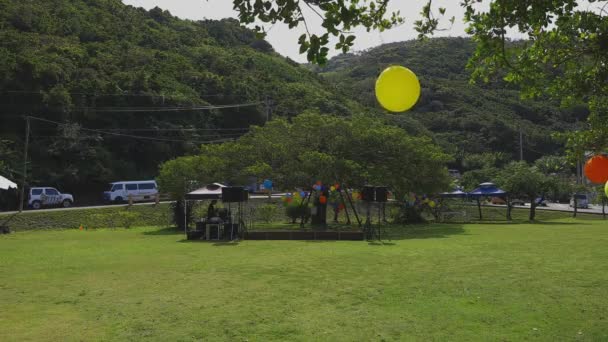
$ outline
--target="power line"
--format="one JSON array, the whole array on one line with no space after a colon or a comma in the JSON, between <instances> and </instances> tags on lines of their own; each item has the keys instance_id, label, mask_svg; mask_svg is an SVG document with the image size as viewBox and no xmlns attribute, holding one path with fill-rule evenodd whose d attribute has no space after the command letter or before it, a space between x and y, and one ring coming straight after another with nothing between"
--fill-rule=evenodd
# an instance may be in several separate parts
<instances>
[{"instance_id":1,"label":"power line","mask_svg":"<svg viewBox=\"0 0 608 342\"><path fill-rule=\"evenodd\" d=\"M241 136L244 134L235 133L232 133L228 134L220 134L222 135L214 134L203 134L201 135L197 134L196 137L199 138L203 138L207 137L212 138L214 137L219 138L236 138ZM36 134L35 138L60 138L65 137L60 134L50 135L40 135ZM103 132L109 134L114 132L102 131ZM184 140L178 140L181 141L186 141ZM165 139L163 138L158 138L161 139Z\"/></svg>"},{"instance_id":2,"label":"power line","mask_svg":"<svg viewBox=\"0 0 608 342\"><path fill-rule=\"evenodd\" d=\"M168 95L161 95L143 94L121 93L97 93L75 92L68 92L68 94L73 95L80 95L103 96L115 96L136 97L140 97L161 98L170 99L174 97ZM2 90L0 93L13 94L37 94L42 95L45 93L42 91L32 91L10 90ZM201 94L197 96L204 97L229 97L235 95L215 94Z\"/></svg>"},{"instance_id":3,"label":"power line","mask_svg":"<svg viewBox=\"0 0 608 342\"><path fill-rule=\"evenodd\" d=\"M193 106L191 107L134 107L130 108L122 107L78 107L74 109L79 110L89 110L97 112L111 112L115 113L122 112L163 112L186 111L211 110L216 109L237 108L257 106L265 102L253 102L251 103L224 105Z\"/></svg>"},{"instance_id":4,"label":"power line","mask_svg":"<svg viewBox=\"0 0 608 342\"><path fill-rule=\"evenodd\" d=\"M193 141L185 140L169 139L141 136L125 134L106 131L94 129L79 127L80 130L116 136L133 138L145 140L167 142L179 142L184 143ZM221 139L204 141L195 141L202 144L220 143L230 141L235 139L233 138L229 138L225 139ZM27 118L33 119L38 121L50 123L63 126L67 125L67 124L41 118L29 116Z\"/></svg>"},{"instance_id":5,"label":"power line","mask_svg":"<svg viewBox=\"0 0 608 342\"><path fill-rule=\"evenodd\" d=\"M173 129L155 128L88 128L90 129L94 129L106 131L127 132L200 132L218 132L218 134L231 135L229 134L241 135L245 133L251 129L247 128L219 128L215 129L211 128L177 128ZM46 129L42 129L43 131Z\"/></svg>"},{"instance_id":6,"label":"power line","mask_svg":"<svg viewBox=\"0 0 608 342\"><path fill-rule=\"evenodd\" d=\"M176 128L172 129L158 128L159 129L153 128L114 128L108 129L102 128L99 130L112 131L148 131L152 132L161 131L185 131L189 132L206 131L248 131L250 128Z\"/></svg>"},{"instance_id":7,"label":"power line","mask_svg":"<svg viewBox=\"0 0 608 342\"><path fill-rule=\"evenodd\" d=\"M167 107L163 106L151 107L75 107L71 110L82 111L109 112L164 112L187 111L210 110L219 109L251 107L266 103L262 101L257 101L247 103L222 105L182 106ZM67 94L74 95L110 96L141 97L162 98L164 104L164 99L168 98L171 99L172 97L164 95L132 94L112 94L94 93L75 92ZM0 93L10 94L12 93L31 94L43 94L43 91L30 91L8 90L0 91ZM211 94L207 95L198 95L201 97L224 97L227 95L221 94ZM228 95L229 97L233 95Z\"/></svg>"}]
</instances>

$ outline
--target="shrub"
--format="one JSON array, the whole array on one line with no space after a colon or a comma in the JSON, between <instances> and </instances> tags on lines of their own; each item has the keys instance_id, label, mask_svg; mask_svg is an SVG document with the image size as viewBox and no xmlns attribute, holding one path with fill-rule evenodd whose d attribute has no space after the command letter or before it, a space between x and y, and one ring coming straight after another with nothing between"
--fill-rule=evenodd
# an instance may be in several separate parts
<instances>
[{"instance_id":1,"label":"shrub","mask_svg":"<svg viewBox=\"0 0 608 342\"><path fill-rule=\"evenodd\" d=\"M137 212L127 211L122 211L118 213L118 219L121 226L127 229L131 228L139 217L139 215Z\"/></svg>"},{"instance_id":2,"label":"shrub","mask_svg":"<svg viewBox=\"0 0 608 342\"><path fill-rule=\"evenodd\" d=\"M425 221L422 215L422 211L420 209L413 206L404 205L400 207L396 214L394 218L394 223L411 224L424 223Z\"/></svg>"},{"instance_id":3,"label":"shrub","mask_svg":"<svg viewBox=\"0 0 608 342\"><path fill-rule=\"evenodd\" d=\"M274 219L276 216L278 212L278 208L276 205L272 204L266 204L257 208L256 213L257 219L258 219L263 222L267 223L271 223Z\"/></svg>"},{"instance_id":4,"label":"shrub","mask_svg":"<svg viewBox=\"0 0 608 342\"><path fill-rule=\"evenodd\" d=\"M46 229L78 229L80 225L90 228L113 228L120 227L120 212L126 211L138 213L132 226L166 226L167 222L167 216L173 216L170 212L169 204L161 204L157 205L149 204L145 204L126 208L126 206L117 206L87 209L61 210L53 210L37 212L35 211L28 211L14 217L8 224L12 231L20 231ZM0 213L0 221L6 219L8 215Z\"/></svg>"},{"instance_id":5,"label":"shrub","mask_svg":"<svg viewBox=\"0 0 608 342\"><path fill-rule=\"evenodd\" d=\"M184 213L184 201L179 200L171 204L171 208L173 213L173 223L181 230L185 230ZM188 223L193 222L194 214L192 209L193 207L193 201L188 202L187 212L187 216L186 218Z\"/></svg>"},{"instance_id":6,"label":"shrub","mask_svg":"<svg viewBox=\"0 0 608 342\"><path fill-rule=\"evenodd\" d=\"M286 214L291 220L293 224L295 224L297 220L304 216L304 221L307 222L311 215L311 209L307 205L297 203L299 204L290 204L286 206Z\"/></svg>"},{"instance_id":7,"label":"shrub","mask_svg":"<svg viewBox=\"0 0 608 342\"><path fill-rule=\"evenodd\" d=\"M96 229L105 228L115 228L116 214L100 213L95 214L91 214L89 218L84 224L86 228Z\"/></svg>"}]
</instances>

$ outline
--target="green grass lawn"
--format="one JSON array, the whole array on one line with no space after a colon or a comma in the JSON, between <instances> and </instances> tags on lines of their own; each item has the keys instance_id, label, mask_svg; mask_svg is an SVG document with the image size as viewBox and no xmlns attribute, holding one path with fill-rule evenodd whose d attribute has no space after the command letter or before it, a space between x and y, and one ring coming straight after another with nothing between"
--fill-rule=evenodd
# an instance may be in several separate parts
<instances>
[{"instance_id":1,"label":"green grass lawn","mask_svg":"<svg viewBox=\"0 0 608 342\"><path fill-rule=\"evenodd\" d=\"M183 236L166 229L148 228L83 231L76 230L23 232L0 237L0 341L131 340L185 341L189 340L266 341L467 340L585 340L608 340L608 223L600 220L577 221L561 219L538 224L448 224L393 228L393 241L385 244L361 242L248 241L232 244L183 241Z\"/></svg>"}]
</instances>

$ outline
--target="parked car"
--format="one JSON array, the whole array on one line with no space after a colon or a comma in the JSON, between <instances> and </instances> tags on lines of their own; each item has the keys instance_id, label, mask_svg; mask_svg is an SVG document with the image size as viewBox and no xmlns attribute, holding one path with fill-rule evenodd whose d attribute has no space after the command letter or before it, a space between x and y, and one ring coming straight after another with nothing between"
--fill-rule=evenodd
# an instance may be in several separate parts
<instances>
[{"instance_id":1,"label":"parked car","mask_svg":"<svg viewBox=\"0 0 608 342\"><path fill-rule=\"evenodd\" d=\"M57 189L49 187L33 187L29 189L28 198L28 206L33 209L39 209L43 207L60 206L65 208L73 206L74 201L73 195L69 194L60 193Z\"/></svg>"},{"instance_id":2,"label":"parked car","mask_svg":"<svg viewBox=\"0 0 608 342\"><path fill-rule=\"evenodd\" d=\"M589 200L587 195L585 194L576 194L571 197L569 206L574 208L575 202L575 196L576 198L576 202L577 208L582 208L586 209L589 208Z\"/></svg>"},{"instance_id":3,"label":"parked car","mask_svg":"<svg viewBox=\"0 0 608 342\"><path fill-rule=\"evenodd\" d=\"M500 197L492 197L491 200L491 204L496 205L506 205L506 200Z\"/></svg>"},{"instance_id":4,"label":"parked car","mask_svg":"<svg viewBox=\"0 0 608 342\"><path fill-rule=\"evenodd\" d=\"M105 191L103 195L105 202L124 202L128 200L130 195L133 201L137 201L154 200L158 193L157 183L153 180L148 180L146 181L125 181L110 183L110 187L109 191Z\"/></svg>"},{"instance_id":5,"label":"parked car","mask_svg":"<svg viewBox=\"0 0 608 342\"><path fill-rule=\"evenodd\" d=\"M525 201L520 199L512 199L511 201L511 205L514 206L525 206Z\"/></svg>"},{"instance_id":6,"label":"parked car","mask_svg":"<svg viewBox=\"0 0 608 342\"><path fill-rule=\"evenodd\" d=\"M535 201L536 205L542 207L546 207L547 205L547 203L543 196L542 197L536 198Z\"/></svg>"}]
</instances>

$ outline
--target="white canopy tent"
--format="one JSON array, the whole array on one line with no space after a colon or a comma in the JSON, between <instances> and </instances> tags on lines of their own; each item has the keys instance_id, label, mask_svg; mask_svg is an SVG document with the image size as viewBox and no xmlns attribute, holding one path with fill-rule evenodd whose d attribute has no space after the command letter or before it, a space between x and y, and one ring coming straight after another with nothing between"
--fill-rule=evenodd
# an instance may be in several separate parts
<instances>
[{"instance_id":1,"label":"white canopy tent","mask_svg":"<svg viewBox=\"0 0 608 342\"><path fill-rule=\"evenodd\" d=\"M0 189L5 190L7 190L11 188L17 188L17 184L4 177L0 175ZM8 223L19 213L16 213L11 215L6 219L2 222L0 222L0 234L6 234L10 233L10 228L9 230Z\"/></svg>"},{"instance_id":2,"label":"white canopy tent","mask_svg":"<svg viewBox=\"0 0 608 342\"><path fill-rule=\"evenodd\" d=\"M0 189L7 190L11 188L17 188L17 184L4 177L0 175Z\"/></svg>"},{"instance_id":3,"label":"white canopy tent","mask_svg":"<svg viewBox=\"0 0 608 342\"><path fill-rule=\"evenodd\" d=\"M214 199L219 200L222 196L222 188L226 187L225 185L218 183L213 183L207 185L203 187L186 194L186 200L201 200Z\"/></svg>"},{"instance_id":4,"label":"white canopy tent","mask_svg":"<svg viewBox=\"0 0 608 342\"><path fill-rule=\"evenodd\" d=\"M245 209L242 204L247 201L249 197L242 195L247 195L243 187L229 187L220 183L212 183L196 190L190 192L185 195L185 203L183 207L184 213L184 230L188 240L199 239L204 236L205 239L209 240L213 239L218 240L225 238L231 241L235 238L239 237L243 230L246 230L245 217ZM217 213L216 217L201 218L197 223L197 229L190 231L188 223L189 218L188 211L194 210L187 204L194 202L205 201L206 200L220 200L229 207L222 208L223 214ZM236 209L230 206L236 203Z\"/></svg>"}]
</instances>

